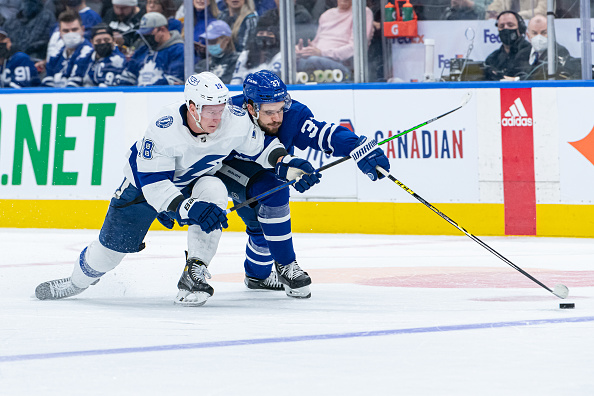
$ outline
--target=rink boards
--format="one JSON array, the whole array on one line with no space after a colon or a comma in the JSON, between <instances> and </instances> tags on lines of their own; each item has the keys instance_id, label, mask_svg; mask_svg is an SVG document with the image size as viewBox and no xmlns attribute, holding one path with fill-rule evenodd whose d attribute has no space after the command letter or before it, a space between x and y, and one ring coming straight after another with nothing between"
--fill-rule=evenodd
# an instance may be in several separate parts
<instances>
[{"instance_id":1,"label":"rink boards","mask_svg":"<svg viewBox=\"0 0 594 396\"><path fill-rule=\"evenodd\" d=\"M296 86L291 89L292 97L307 104L318 119L340 124L380 141L457 108L467 91L473 96L462 109L383 145L391 164L391 173L409 188L472 233L478 235L525 235L594 237L594 115L590 109L594 98L594 86L576 84L443 84ZM151 117L164 105L184 98L179 88L125 89L4 91L0 99L0 227L73 228L100 228L109 199L121 181L126 151L143 133ZM294 232L396 234L460 234L457 230L392 182L384 181L372 182L359 172L352 160L325 171L321 184L304 194L292 193L292 220ZM307 151L298 153L318 167L331 162L333 158ZM243 229L241 221L233 216L230 229Z\"/></svg>"}]
</instances>

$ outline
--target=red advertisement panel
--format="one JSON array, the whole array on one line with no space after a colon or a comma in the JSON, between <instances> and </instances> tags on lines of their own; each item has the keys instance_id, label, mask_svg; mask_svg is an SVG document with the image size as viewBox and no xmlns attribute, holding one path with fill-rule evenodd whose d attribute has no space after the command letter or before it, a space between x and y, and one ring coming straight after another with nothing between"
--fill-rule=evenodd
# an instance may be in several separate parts
<instances>
[{"instance_id":1,"label":"red advertisement panel","mask_svg":"<svg viewBox=\"0 0 594 396\"><path fill-rule=\"evenodd\" d=\"M533 131L533 117L531 91L530 87L520 89L501 89L500 95L501 105L502 151L505 218L505 235L536 235L536 210Z\"/></svg>"}]
</instances>

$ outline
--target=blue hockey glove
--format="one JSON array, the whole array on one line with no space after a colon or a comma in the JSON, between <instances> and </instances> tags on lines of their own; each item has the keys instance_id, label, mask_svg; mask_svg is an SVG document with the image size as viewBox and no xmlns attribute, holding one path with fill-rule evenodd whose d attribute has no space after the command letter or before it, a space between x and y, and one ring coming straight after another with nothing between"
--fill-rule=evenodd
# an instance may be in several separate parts
<instances>
[{"instance_id":1,"label":"blue hockey glove","mask_svg":"<svg viewBox=\"0 0 594 396\"><path fill-rule=\"evenodd\" d=\"M157 220L165 227L169 229L173 229L175 223L173 219L166 213L168 212L162 212L157 215Z\"/></svg>"},{"instance_id":2,"label":"blue hockey glove","mask_svg":"<svg viewBox=\"0 0 594 396\"><path fill-rule=\"evenodd\" d=\"M321 174L319 173L315 173L315 169L308 161L291 155L287 155L282 158L282 160L276 164L275 169L276 174L280 179L288 181L297 179L293 186L298 192L302 193L310 188L314 185L320 182Z\"/></svg>"},{"instance_id":3,"label":"blue hockey glove","mask_svg":"<svg viewBox=\"0 0 594 396\"><path fill-rule=\"evenodd\" d=\"M375 139L368 139L364 136L361 136L357 142L357 147L349 154L356 162L361 171L369 177L373 181L380 179L384 177L382 174L378 174L376 167L378 165L387 171L390 169L390 164L388 159L381 148L379 148Z\"/></svg>"},{"instance_id":4,"label":"blue hockey glove","mask_svg":"<svg viewBox=\"0 0 594 396\"><path fill-rule=\"evenodd\" d=\"M176 219L180 225L199 225L204 232L209 233L215 230L228 227L227 219L225 212L216 205L210 202L198 201L193 198L188 198L181 202L176 211Z\"/></svg>"}]
</instances>

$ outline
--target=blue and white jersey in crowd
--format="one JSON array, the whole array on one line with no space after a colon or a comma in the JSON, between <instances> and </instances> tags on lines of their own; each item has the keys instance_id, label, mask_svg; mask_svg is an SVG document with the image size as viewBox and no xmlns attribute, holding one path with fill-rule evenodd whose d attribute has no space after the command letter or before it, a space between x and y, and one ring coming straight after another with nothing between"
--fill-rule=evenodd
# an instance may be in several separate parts
<instances>
[{"instance_id":1,"label":"blue and white jersey in crowd","mask_svg":"<svg viewBox=\"0 0 594 396\"><path fill-rule=\"evenodd\" d=\"M64 87L67 85L69 77L71 76L76 64L90 55L94 50L90 42L85 39L74 51L71 56L68 56L66 48L63 46L62 48L56 56L51 57L46 66L46 76L42 81L42 86L59 87Z\"/></svg>"},{"instance_id":2,"label":"blue and white jersey in crowd","mask_svg":"<svg viewBox=\"0 0 594 396\"><path fill-rule=\"evenodd\" d=\"M133 85L142 86L163 85L184 84L184 52L183 43L179 43L160 49L157 51L149 50L148 46L144 45L137 49L133 56L129 61L125 69L118 79L119 85ZM172 35L180 33L173 31Z\"/></svg>"},{"instance_id":3,"label":"blue and white jersey in crowd","mask_svg":"<svg viewBox=\"0 0 594 396\"><path fill-rule=\"evenodd\" d=\"M28 55L22 52L16 52L2 63L0 63L0 88L9 88L7 87L17 88L37 86L40 84L40 79L33 62Z\"/></svg>"},{"instance_id":4,"label":"blue and white jersey in crowd","mask_svg":"<svg viewBox=\"0 0 594 396\"><path fill-rule=\"evenodd\" d=\"M227 107L217 130L210 134L194 134L188 127L188 122L196 122L191 118L187 119L187 108L185 102L178 102L164 107L149 124L143 138L139 140L131 147L124 173L127 179L136 187L141 189L148 203L159 212L166 211L172 200L180 195L180 190L189 185L198 178L206 174L213 175L221 166L222 161L234 150L248 156L255 156L261 153L255 161L264 167L273 168L268 162L268 156L274 149L282 147L278 141L271 143L264 151L264 135L259 128L255 128L247 114L239 109Z\"/></svg>"},{"instance_id":5,"label":"blue and white jersey in crowd","mask_svg":"<svg viewBox=\"0 0 594 396\"><path fill-rule=\"evenodd\" d=\"M248 69L246 64L247 62L249 51L245 49L239 56L236 65L233 76L230 82L231 85L241 85L248 74L256 72L260 70L268 70L273 72L280 77L281 73L282 57L280 52L273 56L269 62L258 65L250 69Z\"/></svg>"},{"instance_id":6,"label":"blue and white jersey in crowd","mask_svg":"<svg viewBox=\"0 0 594 396\"><path fill-rule=\"evenodd\" d=\"M293 99L290 109L284 113L283 120L278 132L275 136L285 147L289 153L294 153L294 147L304 150L310 147L315 150L320 150L327 154L339 157L348 156L357 145L358 136L345 127L327 122L315 120L312 112L307 106ZM242 106L244 99L243 94L232 97L232 101L235 106ZM271 137L267 135L267 142Z\"/></svg>"},{"instance_id":7,"label":"blue and white jersey in crowd","mask_svg":"<svg viewBox=\"0 0 594 396\"><path fill-rule=\"evenodd\" d=\"M110 56L96 60L98 54L94 51L88 54L88 56L77 61L74 66L67 83L67 87L95 86L99 86L103 87L116 85L116 77L124 70L126 63L125 57L116 46Z\"/></svg>"},{"instance_id":8,"label":"blue and white jersey in crowd","mask_svg":"<svg viewBox=\"0 0 594 396\"><path fill-rule=\"evenodd\" d=\"M101 16L89 7L85 7L79 11L79 12L84 30L84 37L89 40L91 39L92 28L97 24L102 22ZM47 60L56 55L60 51L60 47L63 45L63 41L60 36L59 29L59 24L57 21L52 30L48 44L47 51Z\"/></svg>"}]
</instances>

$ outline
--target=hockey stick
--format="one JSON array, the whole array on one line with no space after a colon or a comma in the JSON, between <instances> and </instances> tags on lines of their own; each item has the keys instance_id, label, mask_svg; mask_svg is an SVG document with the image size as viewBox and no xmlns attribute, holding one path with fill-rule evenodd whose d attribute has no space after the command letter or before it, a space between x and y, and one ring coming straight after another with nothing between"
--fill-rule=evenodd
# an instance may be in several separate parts
<instances>
[{"instance_id":1,"label":"hockey stick","mask_svg":"<svg viewBox=\"0 0 594 396\"><path fill-rule=\"evenodd\" d=\"M396 138L406 134L444 117L458 110L467 104L472 96L472 94L469 90L465 95L459 106L443 114L422 123L406 130L396 135L390 137L378 143L378 145L384 144ZM226 215L261 199L275 192L290 186L296 182L293 180L280 185L272 189L262 193L245 201L226 210ZM352 157L347 156L327 164L315 170L314 173L321 172L348 160Z\"/></svg>"},{"instance_id":2,"label":"hockey stick","mask_svg":"<svg viewBox=\"0 0 594 396\"><path fill-rule=\"evenodd\" d=\"M381 167L377 166L376 169L390 180L392 181L424 205L462 232L467 236L513 268L521 273L537 284L561 299L565 299L569 295L569 290L565 285L557 284L552 290L541 282L496 251L477 237L467 231L431 204L425 200Z\"/></svg>"}]
</instances>

